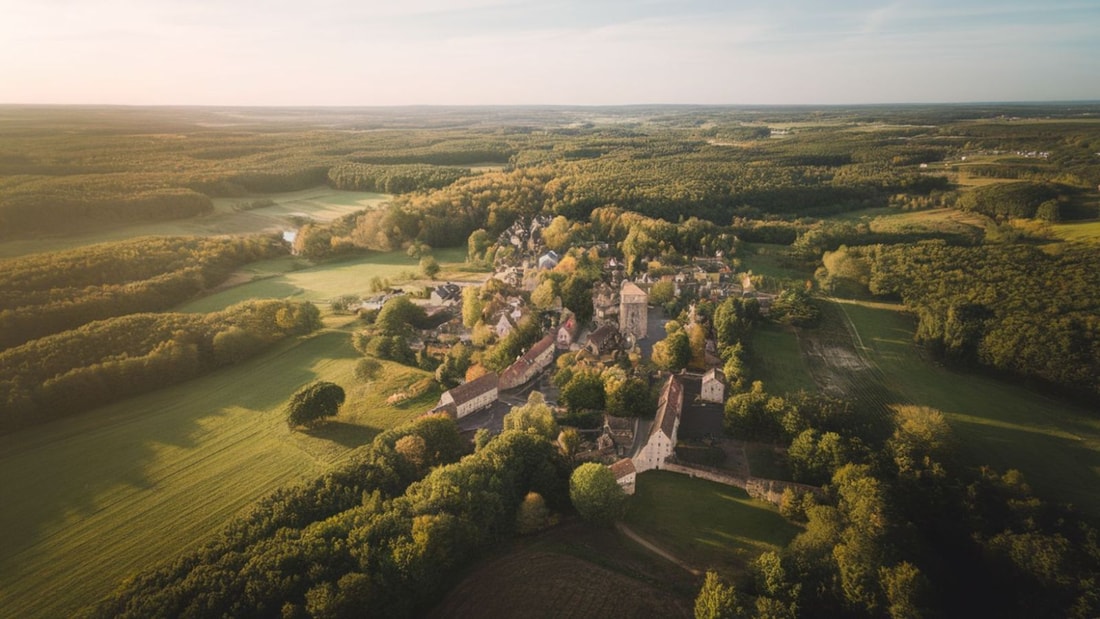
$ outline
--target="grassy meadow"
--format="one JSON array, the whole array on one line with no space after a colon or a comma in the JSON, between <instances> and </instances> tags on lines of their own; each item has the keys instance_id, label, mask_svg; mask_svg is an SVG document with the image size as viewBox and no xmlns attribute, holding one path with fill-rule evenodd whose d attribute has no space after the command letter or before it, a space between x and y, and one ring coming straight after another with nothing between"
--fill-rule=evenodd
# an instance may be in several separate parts
<instances>
[{"instance_id":1,"label":"grassy meadow","mask_svg":"<svg viewBox=\"0 0 1100 619\"><path fill-rule=\"evenodd\" d=\"M369 384L357 383L352 375L358 355L350 346L348 333L334 330L288 343L256 359L212 375L0 439L0 487L5 488L5 507L0 513L0 546L5 550L0 561L0 603L10 617L63 617L110 591L123 577L194 548L219 530L229 518L277 487L315 477L382 430L415 417L438 399L437 390L397 407L386 405L386 396L428 374L385 361L382 375ZM349 398L335 421L310 433L289 431L281 409L297 387L314 380L329 380L344 386Z\"/></svg>"},{"instance_id":2,"label":"grassy meadow","mask_svg":"<svg viewBox=\"0 0 1100 619\"><path fill-rule=\"evenodd\" d=\"M781 549L799 532L799 528L782 517L775 506L749 498L743 489L662 471L650 471L638 476L635 495L629 500L625 523L640 535L656 544L689 565L698 568L716 568L726 571L740 570L750 561L763 552Z\"/></svg>"},{"instance_id":3,"label":"grassy meadow","mask_svg":"<svg viewBox=\"0 0 1100 619\"><path fill-rule=\"evenodd\" d=\"M1055 224L1051 226L1054 235L1063 240L1069 241L1100 242L1100 220L1093 221Z\"/></svg>"},{"instance_id":4,"label":"grassy meadow","mask_svg":"<svg viewBox=\"0 0 1100 619\"><path fill-rule=\"evenodd\" d=\"M783 394L796 392L802 390L811 392L816 390L817 386L800 351L798 338L794 331L769 324L755 330L752 334L752 379L762 381L768 393Z\"/></svg>"},{"instance_id":5,"label":"grassy meadow","mask_svg":"<svg viewBox=\"0 0 1100 619\"><path fill-rule=\"evenodd\" d=\"M144 236L204 236L228 234L278 233L297 228L296 218L307 219L322 222L331 221L350 213L379 205L391 197L386 194L334 190L327 186L287 193L256 195L239 198L215 198L215 212L204 216L159 222L137 223L129 225L90 230L80 234L31 239L8 240L0 243L0 259L36 253L60 251L98 243L124 240ZM272 206L242 211L234 211L233 204L260 199L270 199L276 203Z\"/></svg>"},{"instance_id":6,"label":"grassy meadow","mask_svg":"<svg viewBox=\"0 0 1100 619\"><path fill-rule=\"evenodd\" d=\"M419 260L408 256L402 251L372 254L343 261L311 265L308 261L289 257L255 263L243 269L231 278L239 284L183 305L178 310L188 312L205 312L218 311L243 300L261 298L305 300L322 305L335 298L345 295L373 296L370 290L371 278L378 277L389 280L395 285L428 286L446 279L485 279L476 275L459 271L466 255L465 248L444 248L432 252L443 269L434 282L422 279L419 273Z\"/></svg>"},{"instance_id":7,"label":"grassy meadow","mask_svg":"<svg viewBox=\"0 0 1100 619\"><path fill-rule=\"evenodd\" d=\"M924 358L913 342L914 318L883 304L838 303L850 320L865 357L873 363L886 388L899 399L892 403L927 406L942 411L963 443L963 457L973 465L989 464L1002 470L1013 468L1021 470L1040 496L1074 504L1093 516L1100 516L1100 421L1095 412L1044 396L1012 382L980 375L954 372Z\"/></svg>"}]
</instances>

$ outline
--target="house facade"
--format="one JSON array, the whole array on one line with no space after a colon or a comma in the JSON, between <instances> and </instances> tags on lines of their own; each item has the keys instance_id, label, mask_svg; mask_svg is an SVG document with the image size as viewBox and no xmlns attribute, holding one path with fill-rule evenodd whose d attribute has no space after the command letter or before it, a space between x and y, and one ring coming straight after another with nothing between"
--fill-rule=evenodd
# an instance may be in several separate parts
<instances>
[{"instance_id":1,"label":"house facade","mask_svg":"<svg viewBox=\"0 0 1100 619\"><path fill-rule=\"evenodd\" d=\"M440 411L448 411L458 419L491 405L498 400L499 392L499 378L497 374L492 372L448 390L441 395L439 402L433 412Z\"/></svg>"},{"instance_id":2,"label":"house facade","mask_svg":"<svg viewBox=\"0 0 1100 619\"><path fill-rule=\"evenodd\" d=\"M638 473L661 468L669 457L674 454L683 406L684 392L683 385L675 375L671 375L662 389L658 405L658 410L652 428L645 444L633 458L633 465Z\"/></svg>"},{"instance_id":3,"label":"house facade","mask_svg":"<svg viewBox=\"0 0 1100 619\"><path fill-rule=\"evenodd\" d=\"M635 493L636 480L637 472L631 458L624 458L610 465L610 468L615 477L616 481L623 489L626 494L631 495Z\"/></svg>"},{"instance_id":4,"label":"house facade","mask_svg":"<svg viewBox=\"0 0 1100 619\"><path fill-rule=\"evenodd\" d=\"M572 312L563 312L562 316L562 320L556 335L556 344L559 349L568 350L576 340L579 330L579 324Z\"/></svg>"},{"instance_id":5,"label":"house facade","mask_svg":"<svg viewBox=\"0 0 1100 619\"><path fill-rule=\"evenodd\" d=\"M725 378L723 372L717 368L712 368L703 375L701 386L700 399L707 402L720 403L724 403L725 387Z\"/></svg>"}]
</instances>

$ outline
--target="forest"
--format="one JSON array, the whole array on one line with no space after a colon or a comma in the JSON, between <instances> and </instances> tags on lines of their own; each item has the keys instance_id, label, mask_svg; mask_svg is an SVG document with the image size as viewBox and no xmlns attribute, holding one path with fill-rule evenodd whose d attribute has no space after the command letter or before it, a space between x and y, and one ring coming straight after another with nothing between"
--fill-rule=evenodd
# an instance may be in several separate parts
<instances>
[{"instance_id":1,"label":"forest","mask_svg":"<svg viewBox=\"0 0 1100 619\"><path fill-rule=\"evenodd\" d=\"M333 110L108 109L94 110L0 107L0 141L0 242L64 238L151 221L200 222L225 210L273 210L279 193L316 187L388 193L387 203L324 222L295 214L292 244L273 236L148 236L0 260L0 433L6 434L240 363L286 339L314 333L338 308L282 299L254 299L205 315L172 311L223 286L240 267L288 254L315 266L388 251L429 258L432 248L466 247L468 273L522 265L527 240L512 241L513 230L544 222L531 244L560 253L558 265L539 272L525 288L491 280L467 287L456 313L472 336L443 352L408 343L446 321L401 296L341 327L366 382L392 361L418 373L414 384L448 389L489 371L501 372L534 343L563 307L592 328L594 292L616 272L647 287L653 312L669 319L647 358L617 353L609 364L580 350L561 354L549 372L561 406L555 417L539 397L512 409L499 436L461 434L453 420L435 415L371 431L341 464L305 483L280 489L229 522L212 542L142 571L84 611L85 616L333 617L423 615L478 561L555 522L585 520L585 509L570 491L578 431L599 426L604 412L645 421L654 416L659 373L723 368L727 383L718 433L781 453L789 478L821 492L785 492L778 511L801 530L788 545L698 580L696 617L881 617L962 616L1090 617L1100 613L1100 559L1095 514L1058 503L1016 471L975 465L943 412L905 404L886 406L860 392L782 392L766 382L757 333L816 341L834 298L902 307L917 324L911 343L927 362L1020 384L1094 413L1100 390L1100 258L1094 241L1063 239L1060 226L1093 226L1100 217L1100 105L700 107ZM533 308L507 337L490 334L486 323L511 295ZM736 287L746 297L692 297L704 280Z\"/></svg>"}]
</instances>

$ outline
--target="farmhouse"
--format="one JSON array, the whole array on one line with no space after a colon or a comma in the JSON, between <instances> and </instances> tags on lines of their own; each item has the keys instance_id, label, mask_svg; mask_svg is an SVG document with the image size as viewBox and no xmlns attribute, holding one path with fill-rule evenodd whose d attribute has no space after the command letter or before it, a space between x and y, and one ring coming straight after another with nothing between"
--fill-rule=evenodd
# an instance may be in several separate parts
<instances>
[{"instance_id":1,"label":"farmhouse","mask_svg":"<svg viewBox=\"0 0 1100 619\"><path fill-rule=\"evenodd\" d=\"M546 335L500 375L499 389L505 390L514 388L526 383L553 362L555 350L555 339L553 335Z\"/></svg>"},{"instance_id":2,"label":"farmhouse","mask_svg":"<svg viewBox=\"0 0 1100 619\"><path fill-rule=\"evenodd\" d=\"M611 470L614 475L617 482L623 489L626 494L631 495L635 494L636 476L636 470L632 460L629 458L624 458L610 465Z\"/></svg>"},{"instance_id":3,"label":"farmhouse","mask_svg":"<svg viewBox=\"0 0 1100 619\"><path fill-rule=\"evenodd\" d=\"M602 356L623 348L623 340L622 336L615 327L608 325L603 325L589 335L585 347L587 350L597 357Z\"/></svg>"},{"instance_id":4,"label":"farmhouse","mask_svg":"<svg viewBox=\"0 0 1100 619\"><path fill-rule=\"evenodd\" d=\"M725 378L721 369L713 368L703 375L701 387L700 399L707 402L724 403L725 383Z\"/></svg>"},{"instance_id":5,"label":"farmhouse","mask_svg":"<svg viewBox=\"0 0 1100 619\"><path fill-rule=\"evenodd\" d=\"M438 404L432 412L446 411L451 413L456 418L460 418L489 406L498 401L499 389L499 376L495 373L489 373L446 391L441 396Z\"/></svg>"},{"instance_id":6,"label":"farmhouse","mask_svg":"<svg viewBox=\"0 0 1100 619\"><path fill-rule=\"evenodd\" d=\"M668 457L674 453L683 405L684 393L683 385L675 375L671 375L663 388L659 399L657 412L653 425L646 443L633 458L634 466L638 473L653 469L660 469Z\"/></svg>"}]
</instances>

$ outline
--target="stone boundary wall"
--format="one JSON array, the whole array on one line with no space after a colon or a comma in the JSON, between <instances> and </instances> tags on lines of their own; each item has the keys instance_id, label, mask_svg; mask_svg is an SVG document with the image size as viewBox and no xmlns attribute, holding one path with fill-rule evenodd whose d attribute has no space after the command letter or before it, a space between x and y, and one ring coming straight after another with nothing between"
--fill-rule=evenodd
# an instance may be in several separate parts
<instances>
[{"instance_id":1,"label":"stone boundary wall","mask_svg":"<svg viewBox=\"0 0 1100 619\"><path fill-rule=\"evenodd\" d=\"M778 505L785 489L790 487L799 492L810 492L819 497L823 496L823 490L818 487L792 482L752 477L744 477L732 475L709 467L689 466L667 462L660 468L670 472L687 475L693 478L699 478L743 489L753 498L762 500Z\"/></svg>"}]
</instances>

